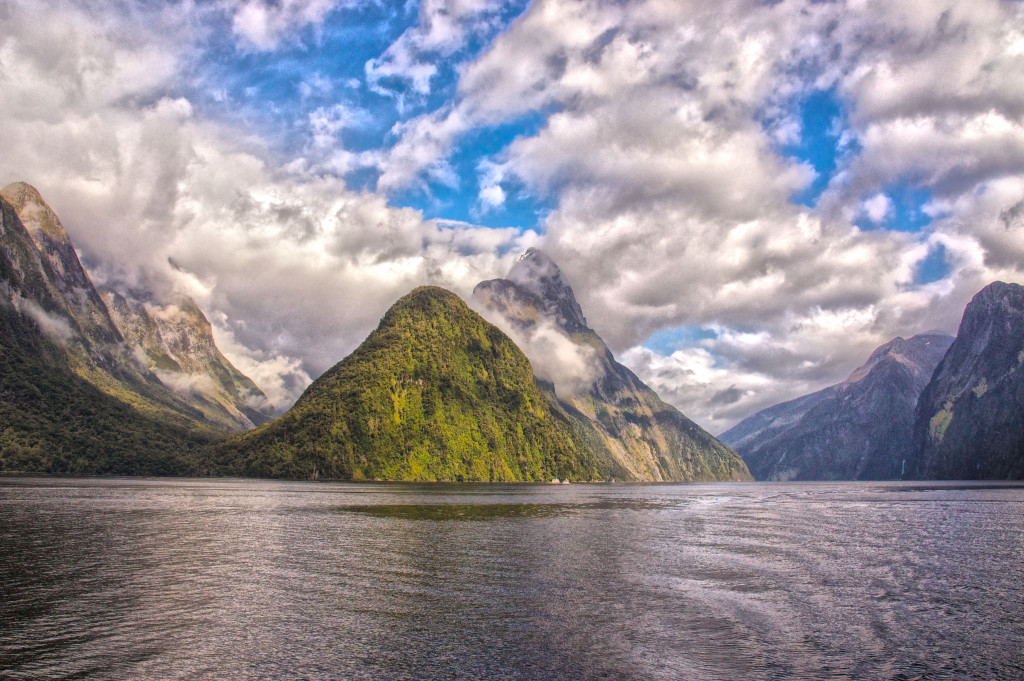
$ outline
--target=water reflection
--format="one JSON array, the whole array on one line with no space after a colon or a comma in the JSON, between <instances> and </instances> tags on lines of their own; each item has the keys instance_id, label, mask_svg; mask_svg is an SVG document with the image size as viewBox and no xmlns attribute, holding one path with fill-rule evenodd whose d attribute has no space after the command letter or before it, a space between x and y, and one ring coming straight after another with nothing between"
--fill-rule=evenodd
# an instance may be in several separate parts
<instances>
[{"instance_id":1,"label":"water reflection","mask_svg":"<svg viewBox=\"0 0 1024 681\"><path fill-rule=\"evenodd\" d=\"M1024 488L1004 485L825 484L642 486L490 486L344 485L239 481L0 480L0 676L8 678L213 679L535 679L1024 678L1024 592L1019 567L1024 556Z\"/></svg>"},{"instance_id":2,"label":"water reflection","mask_svg":"<svg viewBox=\"0 0 1024 681\"><path fill-rule=\"evenodd\" d=\"M671 508L671 504L654 502L637 499L607 499L609 500L574 503L477 503L387 504L339 506L334 509L339 512L360 514L374 517L407 520L453 521L483 521L513 518L544 518L595 510L657 510Z\"/></svg>"}]
</instances>

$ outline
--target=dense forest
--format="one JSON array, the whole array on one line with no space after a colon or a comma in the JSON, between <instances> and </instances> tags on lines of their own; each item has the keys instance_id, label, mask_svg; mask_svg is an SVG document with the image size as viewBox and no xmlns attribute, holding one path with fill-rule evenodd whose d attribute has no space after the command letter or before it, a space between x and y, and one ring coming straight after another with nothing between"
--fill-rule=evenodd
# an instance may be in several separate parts
<instances>
[{"instance_id":1,"label":"dense forest","mask_svg":"<svg viewBox=\"0 0 1024 681\"><path fill-rule=\"evenodd\" d=\"M360 347L314 382L287 414L273 422L219 446L216 459L223 470L245 475L279 477L361 479L518 481L556 477L580 480L602 479L607 475L567 421L551 407L533 376L529 360L504 333L481 318L454 294L436 287L420 287L398 301Z\"/></svg>"}]
</instances>

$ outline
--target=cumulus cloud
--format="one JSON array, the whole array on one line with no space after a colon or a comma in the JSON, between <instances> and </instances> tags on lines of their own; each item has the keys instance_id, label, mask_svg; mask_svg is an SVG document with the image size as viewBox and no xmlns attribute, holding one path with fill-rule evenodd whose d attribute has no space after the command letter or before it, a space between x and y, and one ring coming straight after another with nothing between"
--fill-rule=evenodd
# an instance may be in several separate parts
<instances>
[{"instance_id":1,"label":"cumulus cloud","mask_svg":"<svg viewBox=\"0 0 1024 681\"><path fill-rule=\"evenodd\" d=\"M56 1L1 5L0 96L3 183L22 178L36 185L59 213L85 257L111 277L161 276L191 288L231 350L227 354L286 404L308 380L356 346L391 302L417 283L440 283L466 294L475 282L505 271L504 259L537 241L536 234L427 220L417 211L395 208L384 198L410 188L466 186L451 155L468 133L540 113L544 123L478 163L477 211L500 211L517 186L554 206L542 223L543 245L572 283L591 324L637 373L698 421L714 430L758 408L840 380L882 341L926 330L954 330L966 301L992 279L1024 281L1024 5L994 0L820 3L731 0L719 4L537 0L503 30L491 0L420 4L419 21L366 67L368 86L384 91L393 80L424 103L435 95L437 69L460 64L455 98L394 126L383 147L352 151L338 147L339 132L361 123L358 112L327 98L336 85L308 75L295 88L318 106L300 119L311 130L309 158L277 158L267 142L213 122L180 82L196 56L188 13L179 8L88 10ZM810 165L779 150L804 134L795 105L812 92L834 92L844 110L837 168L815 208L794 205L790 198L816 180ZM335 5L324 0L244 1L217 4L244 50L270 50L325 20ZM911 186L926 196L931 225L917 234L857 228L862 216L881 223L894 214L892 186ZM688 325L713 328L716 337L663 355L641 347L654 331ZM338 176L366 164L379 170L378 195L353 191ZM941 246L951 272L937 282L918 283L919 263Z\"/></svg>"},{"instance_id":2,"label":"cumulus cloud","mask_svg":"<svg viewBox=\"0 0 1024 681\"><path fill-rule=\"evenodd\" d=\"M768 319L761 328L745 332L718 326L713 337L666 354L637 345L623 353L622 360L661 395L713 433L723 432L747 415L777 403L792 399L838 381L866 359L866 354L851 366L851 358L859 358L865 347L872 348L878 345L877 312L869 306L834 310L814 309L808 314L791 314L777 320Z\"/></svg>"},{"instance_id":3,"label":"cumulus cloud","mask_svg":"<svg viewBox=\"0 0 1024 681\"><path fill-rule=\"evenodd\" d=\"M501 186L497 184L493 184L484 187L480 190L479 197L481 203L485 209L491 209L499 207L505 203L506 195Z\"/></svg>"},{"instance_id":4,"label":"cumulus cloud","mask_svg":"<svg viewBox=\"0 0 1024 681\"><path fill-rule=\"evenodd\" d=\"M248 47L258 50L270 50L277 47L281 41L295 31L321 22L326 14L338 5L345 4L336 0L242 0L233 7L232 26L233 31Z\"/></svg>"},{"instance_id":5,"label":"cumulus cloud","mask_svg":"<svg viewBox=\"0 0 1024 681\"><path fill-rule=\"evenodd\" d=\"M393 131L398 137L398 141L386 150L364 154L366 161L382 170L376 185L381 192L389 192L418 184L426 190L426 185L421 178L421 174L425 174L435 181L454 187L459 181L447 158L453 144L469 127L458 112L445 108L396 125Z\"/></svg>"},{"instance_id":6,"label":"cumulus cloud","mask_svg":"<svg viewBox=\"0 0 1024 681\"><path fill-rule=\"evenodd\" d=\"M136 38L123 41L106 30L107 21L63 5L40 23L20 8L9 17L15 29L2 38L4 123L0 128L4 182L22 179L35 185L60 216L96 280L178 287L194 298L214 324L225 355L266 391L277 406L286 407L311 379L356 348L391 303L418 284L441 284L467 296L477 282L494 274L500 253L516 250L530 234L425 220L417 210L392 208L381 196L351 191L341 179L313 174L302 166L277 164L267 149L214 122L197 117L189 99L170 95L182 57L158 30L139 25L124 29ZM158 65L142 78L125 78L121 65L137 60ZM48 57L36 50L40 44L51 45ZM44 104L61 104L59 116Z\"/></svg>"},{"instance_id":7,"label":"cumulus cloud","mask_svg":"<svg viewBox=\"0 0 1024 681\"><path fill-rule=\"evenodd\" d=\"M592 324L642 377L655 383L702 423L721 425L760 406L838 381L876 346L894 337L932 329L954 330L965 301L992 278L1023 279L1020 234L1008 227L1024 175L1021 114L1022 10L1019 4L994 2L884 3L727 2L708 7L690 3L574 3L540 0L461 75L458 103L437 123L453 122L446 139L455 140L468 128L504 122L531 111L553 111L536 134L515 139L487 169L557 202L546 222L544 246L573 282ZM782 157L777 145L799 138L799 124L791 115L765 122L808 93L835 88L850 113L849 129L841 132L841 163L816 210L793 205L789 198L815 178L807 164ZM853 223L861 214L880 224L896 210L885 188L904 183L927 190L934 223L922 234L859 230ZM638 347L653 331L688 324L714 325L723 332L715 343L664 357ZM944 247L952 272L938 283L916 284L917 266L938 243ZM762 349L726 343L756 330L765 334ZM733 385L741 398L725 404L717 398ZM436 144L428 161L436 166L447 150Z\"/></svg>"},{"instance_id":8,"label":"cumulus cloud","mask_svg":"<svg viewBox=\"0 0 1024 681\"><path fill-rule=\"evenodd\" d=\"M218 311L211 322L215 342L218 348L240 372L250 378L263 392L273 408L283 411L295 402L312 380L308 373L302 368L299 360L266 350L253 349L237 341L226 314ZM248 405L259 409L265 405L259 402Z\"/></svg>"},{"instance_id":9,"label":"cumulus cloud","mask_svg":"<svg viewBox=\"0 0 1024 681\"><path fill-rule=\"evenodd\" d=\"M869 220L877 224L881 224L893 211L893 202L886 194L879 193L863 202L863 210Z\"/></svg>"},{"instance_id":10,"label":"cumulus cloud","mask_svg":"<svg viewBox=\"0 0 1024 681\"><path fill-rule=\"evenodd\" d=\"M345 104L334 104L330 106L319 107L308 115L308 119L312 145L317 148L327 148L334 147L337 143L337 136L343 129L359 127L368 123L368 114L364 111L349 106Z\"/></svg>"}]
</instances>

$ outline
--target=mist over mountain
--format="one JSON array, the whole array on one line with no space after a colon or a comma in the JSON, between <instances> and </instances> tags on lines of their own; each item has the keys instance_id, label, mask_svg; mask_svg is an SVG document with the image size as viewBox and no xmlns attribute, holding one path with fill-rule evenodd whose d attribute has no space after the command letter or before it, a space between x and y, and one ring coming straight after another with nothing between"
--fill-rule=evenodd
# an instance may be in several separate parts
<instances>
[{"instance_id":1,"label":"mist over mountain","mask_svg":"<svg viewBox=\"0 0 1024 681\"><path fill-rule=\"evenodd\" d=\"M35 285L23 285L12 293L32 315L41 330L66 348L73 371L97 388L147 413L184 425L195 424L239 432L271 418L274 412L260 389L234 368L216 347L210 324L194 302L183 296L172 296L174 303L158 305L150 292L119 292L110 286L98 291L82 266L73 244L60 220L36 189L25 183L13 183L0 192L24 226L34 249L20 249L20 269L38 269Z\"/></svg>"},{"instance_id":2,"label":"mist over mountain","mask_svg":"<svg viewBox=\"0 0 1024 681\"><path fill-rule=\"evenodd\" d=\"M531 247L503 278L479 283L472 301L500 329L485 323L455 295L430 286L418 289L396 303L364 344L314 383L286 416L271 422L275 411L261 390L230 363L215 345L210 323L192 299L177 293L113 284L95 288L58 216L31 185L16 182L0 191L0 306L5 367L0 402L6 421L0 468L75 472L220 472L291 477L468 480L538 480L550 477L668 481L756 479L1024 478L1024 393L1018 372L1024 357L1024 287L997 281L978 293L966 309L956 340L938 333L895 339L880 347L843 382L752 415L716 439L667 403L616 359L588 323L565 275L545 253ZM210 442L224 433L244 431L266 425L219 448L216 465L202 460Z\"/></svg>"},{"instance_id":3,"label":"mist over mountain","mask_svg":"<svg viewBox=\"0 0 1024 681\"><path fill-rule=\"evenodd\" d=\"M747 418L721 435L721 439L739 452L757 480L870 480L900 478L904 473L911 449L912 432L918 398L954 338L938 334L923 334L906 339L897 338L877 348L863 365L851 373L845 381L809 395L765 409Z\"/></svg>"},{"instance_id":4,"label":"mist over mountain","mask_svg":"<svg viewBox=\"0 0 1024 681\"><path fill-rule=\"evenodd\" d=\"M419 287L400 299L388 310L379 325L355 351L313 382L292 408L280 418L220 446L217 459L225 472L268 477L405 480L539 481L553 478L604 480L611 472L591 451L560 412L551 405L534 378L528 358L505 334L474 312L455 294L437 287Z\"/></svg>"},{"instance_id":5,"label":"mist over mountain","mask_svg":"<svg viewBox=\"0 0 1024 681\"><path fill-rule=\"evenodd\" d=\"M507 278L481 282L474 290L473 303L513 338L529 357L537 377L550 383L550 397L607 465L618 471L617 477L638 480L668 481L748 479L746 467L736 454L659 397L634 374L616 360L601 338L589 327L573 291L557 265L541 251L531 247L514 265Z\"/></svg>"},{"instance_id":6,"label":"mist over mountain","mask_svg":"<svg viewBox=\"0 0 1024 681\"><path fill-rule=\"evenodd\" d=\"M42 333L65 350L70 368L78 375L102 391L147 413L184 425L201 419L201 414L158 380L138 359L126 344L88 275L83 268L61 222L35 189L25 183L15 183L4 188L0 193L24 227L30 242L8 252L13 269L23 275L18 283L8 280L10 301L32 317Z\"/></svg>"},{"instance_id":7,"label":"mist over mountain","mask_svg":"<svg viewBox=\"0 0 1024 681\"><path fill-rule=\"evenodd\" d=\"M99 292L83 267L62 222L33 186L16 182L1 190L2 218L0 225L0 255L5 357L3 409L8 427L2 446L5 459L0 468L62 472L194 472L203 469L196 455L210 440L227 431L243 431L271 418L274 412L259 388L232 366L216 347L209 322L191 299L173 295L174 303L158 304L150 292L122 293L108 287Z\"/></svg>"},{"instance_id":8,"label":"mist over mountain","mask_svg":"<svg viewBox=\"0 0 1024 681\"><path fill-rule=\"evenodd\" d=\"M246 430L266 422L275 416L274 408L260 389L228 361L216 346L210 322L190 297L178 296L173 303L160 304L150 296L129 291L122 293L110 287L102 287L100 294L125 342L133 349L136 355L159 379L193 407L201 411L206 421L234 431Z\"/></svg>"},{"instance_id":9,"label":"mist over mountain","mask_svg":"<svg viewBox=\"0 0 1024 681\"><path fill-rule=\"evenodd\" d=\"M184 474L202 472L199 454L208 444L212 434L188 416L188 408L124 352L120 339L54 216L42 209L25 187L8 188L0 194L0 470L87 474ZM47 231L39 249L8 196L18 201L35 227L46 226Z\"/></svg>"}]
</instances>

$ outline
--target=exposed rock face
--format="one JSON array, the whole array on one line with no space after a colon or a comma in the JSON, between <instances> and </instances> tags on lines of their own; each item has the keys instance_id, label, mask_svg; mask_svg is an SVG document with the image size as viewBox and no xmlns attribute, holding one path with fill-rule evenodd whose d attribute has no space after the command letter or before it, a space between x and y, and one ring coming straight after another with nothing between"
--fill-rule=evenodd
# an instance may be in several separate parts
<instances>
[{"instance_id":1,"label":"exposed rock face","mask_svg":"<svg viewBox=\"0 0 1024 681\"><path fill-rule=\"evenodd\" d=\"M508 278L481 282L474 290L473 301L526 352L539 379L550 383L549 394L581 434L618 479L661 481L717 480L750 479L745 465L735 453L659 397L627 368L617 362L601 338L589 327L572 290L555 263L539 250L530 248L510 271Z\"/></svg>"},{"instance_id":2,"label":"exposed rock face","mask_svg":"<svg viewBox=\"0 0 1024 681\"><path fill-rule=\"evenodd\" d=\"M78 317L70 312L76 307L61 295L57 282L62 274L40 253L12 204L0 195L0 471L90 474L194 474L204 472L200 467L198 452L208 444L208 437L187 425L195 423L176 414L176 419L144 414L123 401L103 392L72 369L93 356L117 366L106 342L88 343ZM112 384L129 391L129 377L122 373L120 380L109 371L90 364L92 375L106 375ZM154 377L149 388L170 395Z\"/></svg>"},{"instance_id":3,"label":"exposed rock face","mask_svg":"<svg viewBox=\"0 0 1024 681\"><path fill-rule=\"evenodd\" d=\"M12 206L42 257L49 266L48 281L51 291L64 309L65 314L79 327L81 341L88 345L117 344L121 338L89 278L79 260L69 236L55 213L44 201L36 189L25 183L18 182L7 186L0 193Z\"/></svg>"},{"instance_id":4,"label":"exposed rock face","mask_svg":"<svg viewBox=\"0 0 1024 681\"><path fill-rule=\"evenodd\" d=\"M191 301L177 308L178 315L164 314L151 318L143 305L133 307L127 299L115 300L116 294L108 291L109 299L121 314L113 315L85 271L60 220L35 189L24 183L13 183L0 191L3 219L0 235L6 274L3 279L4 297L21 315L29 317L49 341L59 346L68 368L97 389L151 416L186 427L200 425L239 431L265 421L269 416L262 393L223 358L214 345L208 322ZM167 349L188 360L177 370L151 362L149 349L165 356ZM132 341L127 343L122 331L127 331Z\"/></svg>"},{"instance_id":5,"label":"exposed rock face","mask_svg":"<svg viewBox=\"0 0 1024 681\"><path fill-rule=\"evenodd\" d=\"M756 480L870 480L909 477L911 444L915 410L918 398L953 339L946 335L928 334L905 339L898 337L875 350L867 362L856 370L843 382L812 394L768 408L745 419L719 437L740 452Z\"/></svg>"},{"instance_id":6,"label":"exposed rock face","mask_svg":"<svg viewBox=\"0 0 1024 681\"><path fill-rule=\"evenodd\" d=\"M996 281L979 292L967 306L956 338L919 400L914 429L914 476L927 479L1024 479L1024 286Z\"/></svg>"},{"instance_id":7,"label":"exposed rock face","mask_svg":"<svg viewBox=\"0 0 1024 681\"><path fill-rule=\"evenodd\" d=\"M209 321L191 299L183 297L175 303L162 305L145 296L140 299L128 293L122 294L110 288L102 288L100 293L118 329L139 358L162 382L203 413L207 421L235 431L247 430L270 420L274 415L273 408L262 391L227 360L216 346Z\"/></svg>"},{"instance_id":8,"label":"exposed rock face","mask_svg":"<svg viewBox=\"0 0 1024 681\"><path fill-rule=\"evenodd\" d=\"M509 272L507 281L515 285L508 290L517 292L525 300L539 305L538 309L566 333L593 333L589 327L572 289L555 263L546 254L535 248L530 248L519 259Z\"/></svg>"},{"instance_id":9,"label":"exposed rock face","mask_svg":"<svg viewBox=\"0 0 1024 681\"><path fill-rule=\"evenodd\" d=\"M127 346L80 262L67 234L56 215L43 201L35 189L23 183L15 183L0 191L0 199L9 207L8 228L17 220L25 240L13 229L5 229L5 237L10 245L6 250L13 269L20 275L7 279L9 298L22 313L32 316L41 331L64 350L67 363L73 372L102 391L143 411L180 423L200 419L201 415L181 400L140 363Z\"/></svg>"},{"instance_id":10,"label":"exposed rock face","mask_svg":"<svg viewBox=\"0 0 1024 681\"><path fill-rule=\"evenodd\" d=\"M361 346L310 385L292 409L280 418L224 444L218 454L226 472L267 477L405 480L450 480L515 481L569 478L576 480L602 479L607 474L567 421L554 409L535 381L528 359L505 334L468 308L457 295L436 287L419 287L395 303Z\"/></svg>"}]
</instances>

